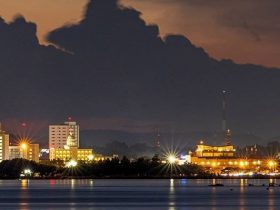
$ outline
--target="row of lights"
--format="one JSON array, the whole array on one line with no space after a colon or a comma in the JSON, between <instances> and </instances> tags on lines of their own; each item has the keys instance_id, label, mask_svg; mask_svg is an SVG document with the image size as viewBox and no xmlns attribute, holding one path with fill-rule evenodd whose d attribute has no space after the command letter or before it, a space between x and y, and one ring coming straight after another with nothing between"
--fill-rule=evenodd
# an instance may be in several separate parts
<instances>
[{"instance_id":1,"label":"row of lights","mask_svg":"<svg viewBox=\"0 0 280 210\"><path fill-rule=\"evenodd\" d=\"M70 161L66 163L66 167L71 168L76 167L78 165L77 161L73 160L70 160ZM94 158L94 155L89 155L88 158L91 162Z\"/></svg>"},{"instance_id":2,"label":"row of lights","mask_svg":"<svg viewBox=\"0 0 280 210\"><path fill-rule=\"evenodd\" d=\"M233 161L229 161L228 164L231 165L239 165L241 167L245 167L249 165L249 162L247 161L239 161L241 162L236 161L232 162ZM215 166L219 165L218 166L222 164L219 162L212 162L212 163L208 161L209 162L205 162L203 161L202 160L201 165L210 165ZM277 165L277 163L273 160L269 160L268 162L268 166L271 167L273 167ZM261 161L259 160L257 161L253 161L252 164L255 165L261 165Z\"/></svg>"}]
</instances>

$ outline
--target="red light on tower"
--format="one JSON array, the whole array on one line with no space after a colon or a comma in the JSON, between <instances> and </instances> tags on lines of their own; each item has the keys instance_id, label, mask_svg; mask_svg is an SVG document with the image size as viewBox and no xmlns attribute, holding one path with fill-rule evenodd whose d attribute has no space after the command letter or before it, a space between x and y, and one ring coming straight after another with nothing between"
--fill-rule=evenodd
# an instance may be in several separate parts
<instances>
[{"instance_id":1,"label":"red light on tower","mask_svg":"<svg viewBox=\"0 0 280 210\"><path fill-rule=\"evenodd\" d=\"M72 117L68 117L68 121L72 121Z\"/></svg>"},{"instance_id":2,"label":"red light on tower","mask_svg":"<svg viewBox=\"0 0 280 210\"><path fill-rule=\"evenodd\" d=\"M21 125L22 127L26 127L27 125L24 121Z\"/></svg>"}]
</instances>

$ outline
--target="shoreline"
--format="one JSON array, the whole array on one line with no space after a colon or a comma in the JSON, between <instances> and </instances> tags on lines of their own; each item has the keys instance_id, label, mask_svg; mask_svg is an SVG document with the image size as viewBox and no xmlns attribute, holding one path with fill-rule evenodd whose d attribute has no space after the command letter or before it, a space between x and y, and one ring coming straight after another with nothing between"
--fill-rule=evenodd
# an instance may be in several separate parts
<instances>
[{"instance_id":1,"label":"shoreline","mask_svg":"<svg viewBox=\"0 0 280 210\"><path fill-rule=\"evenodd\" d=\"M48 177L44 178L38 177L31 177L11 178L0 178L0 180L74 180L72 179L81 180L83 179L86 180L94 179L99 180L114 180L112 179L121 180L126 180L124 179L131 180L149 180L147 179L154 180L166 180L170 179L179 180L183 179L196 180L211 180L215 179L224 180L239 180L243 179L254 180L254 179L261 180L273 179L280 180L280 176L276 177L244 177L217 177L73 177L69 176L67 177L60 177L62 178L54 177Z\"/></svg>"}]
</instances>

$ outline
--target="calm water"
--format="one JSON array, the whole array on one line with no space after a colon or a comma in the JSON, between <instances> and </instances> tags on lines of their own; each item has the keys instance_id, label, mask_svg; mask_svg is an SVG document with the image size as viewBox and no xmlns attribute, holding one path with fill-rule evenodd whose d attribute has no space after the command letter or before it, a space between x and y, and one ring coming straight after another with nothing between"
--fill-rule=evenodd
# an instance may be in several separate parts
<instances>
[{"instance_id":1,"label":"calm water","mask_svg":"<svg viewBox=\"0 0 280 210\"><path fill-rule=\"evenodd\" d=\"M154 209L162 210L166 209L170 210L183 209L238 209L242 210L251 209L280 209L280 186L269 188L260 185L264 184L268 185L270 181L280 184L280 180L248 180L244 179L238 180L189 180L183 179L181 180L29 180L4 180L0 181L0 210L17 209L23 210L36 209L69 209L73 210L88 209L98 209L102 210L113 209L131 209L135 210ZM208 184L214 183L223 183L225 187L209 187ZM248 184L254 184L254 187L248 187Z\"/></svg>"}]
</instances>

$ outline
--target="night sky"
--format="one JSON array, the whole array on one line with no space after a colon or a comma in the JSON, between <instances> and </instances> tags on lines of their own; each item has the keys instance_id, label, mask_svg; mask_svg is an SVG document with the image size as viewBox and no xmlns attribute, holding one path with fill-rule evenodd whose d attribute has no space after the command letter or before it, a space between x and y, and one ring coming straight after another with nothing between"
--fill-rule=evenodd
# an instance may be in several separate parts
<instances>
[{"instance_id":1,"label":"night sky","mask_svg":"<svg viewBox=\"0 0 280 210\"><path fill-rule=\"evenodd\" d=\"M0 0L0 45L1 96L0 111L0 118L7 125L12 125L16 122L31 121L35 128L48 130L44 126L51 122L61 122L69 116L79 121L83 129L113 130L142 133L153 132L157 127L166 132L221 131L222 112L221 108L222 90L228 90L228 121L233 133L253 134L268 138L280 135L280 87L279 34L280 1L244 0L231 1L217 0L124 0L120 2L113 0L93 0L89 2L82 0L26 0L22 1L10 0Z\"/></svg>"}]
</instances>

